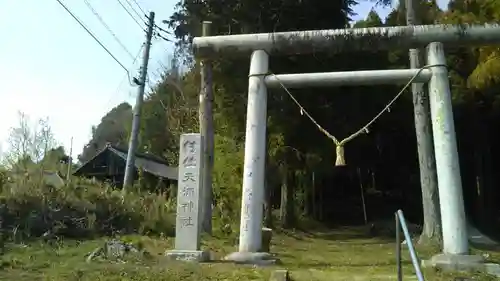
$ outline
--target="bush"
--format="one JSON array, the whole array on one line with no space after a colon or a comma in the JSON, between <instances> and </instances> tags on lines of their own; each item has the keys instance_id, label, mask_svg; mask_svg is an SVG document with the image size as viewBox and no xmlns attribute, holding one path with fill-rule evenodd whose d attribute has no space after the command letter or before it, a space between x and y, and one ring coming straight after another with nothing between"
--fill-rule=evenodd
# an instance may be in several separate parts
<instances>
[{"instance_id":1,"label":"bush","mask_svg":"<svg viewBox=\"0 0 500 281\"><path fill-rule=\"evenodd\" d=\"M17 240L22 239L39 237L48 233L61 237L76 238L90 238L103 235L109 236L117 234L142 234L174 236L175 210L165 196L156 194L135 192L122 196L121 192L107 185L81 180L59 188L27 182L21 184L11 183L5 183L1 186L0 201L0 213L3 235Z\"/></svg>"}]
</instances>

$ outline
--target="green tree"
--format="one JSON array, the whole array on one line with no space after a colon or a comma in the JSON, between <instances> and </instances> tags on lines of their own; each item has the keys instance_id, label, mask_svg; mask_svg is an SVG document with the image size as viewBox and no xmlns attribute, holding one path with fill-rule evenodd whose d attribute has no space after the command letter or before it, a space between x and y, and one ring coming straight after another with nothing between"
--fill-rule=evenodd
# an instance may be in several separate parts
<instances>
[{"instance_id":1,"label":"green tree","mask_svg":"<svg viewBox=\"0 0 500 281\"><path fill-rule=\"evenodd\" d=\"M266 177L268 196L266 202L268 218L272 208L281 205L281 224L286 227L293 226L301 209L305 215L333 222L341 222L345 213L351 220L362 217L358 180L353 172L359 167L362 171L360 181L365 182L370 217L391 215L395 207L389 209L374 194L383 194L403 204L411 217L420 217L422 205L417 199L421 194L418 178L418 169L411 95L405 95L369 129L369 133L361 135L346 146L347 168L335 167L335 144L317 129L283 89L273 89L268 92L268 151ZM199 68L189 52L191 39L200 34L202 20L212 20L213 34L228 34L338 28L347 26L355 1L269 1L265 3L243 0L229 2L211 0L203 2L190 0L179 2L176 11L168 21L178 39L177 46L186 60L187 72L180 76L168 69L161 80L151 91L145 101L140 139L140 150L165 157L175 166L178 156L179 134L198 131ZM226 57L222 55L214 58L213 81L214 87L215 149L214 185L216 216L223 227L237 220L240 208L241 182L243 163L249 57ZM399 87L388 86L366 87L294 89L290 92L322 127L340 139L359 129L378 113L398 91ZM306 56L272 56L270 64L273 73L296 73L369 69L408 68L407 50L384 52L354 52L346 50L341 54L319 52ZM470 155L462 149L473 146L476 151L480 148L477 144L471 145L471 136L466 133L474 122L466 119L473 113L477 121L485 118L476 105L480 101L494 108L494 102L487 100L488 94L470 88L466 81L477 66L478 56L469 48L447 50L450 69L453 97L456 104L457 132L464 164L468 166ZM363 21L355 23L356 27L406 24L401 5L383 21L374 11ZM419 11L425 23L444 21L446 14L439 11L435 1L422 1ZM464 182L475 176L469 169L464 169Z\"/></svg>"},{"instance_id":2,"label":"green tree","mask_svg":"<svg viewBox=\"0 0 500 281\"><path fill-rule=\"evenodd\" d=\"M129 129L128 124L131 124L132 112L131 106L127 103L122 103L115 107L102 118L100 124L92 128L92 137L88 144L84 147L82 152L78 157L79 161L83 163L89 160L99 152L108 142L117 145L124 145L128 144L128 135L127 133Z\"/></svg>"},{"instance_id":3,"label":"green tree","mask_svg":"<svg viewBox=\"0 0 500 281\"><path fill-rule=\"evenodd\" d=\"M170 23L181 43L189 44L191 38L199 34L201 20L212 20L215 34L226 34L338 28L346 27L354 1L325 2L321 1L269 1L264 4L245 1L227 3L219 1L208 1L203 5L185 0L171 19ZM269 180L272 189L280 191L279 187L291 187L281 189L282 197L289 200L282 200L283 210L292 210L295 186L287 183L302 181L299 177L309 177L311 171L304 167L303 150L316 155L332 170L335 150L332 142L316 130L315 126L300 114L300 110L282 89L269 91L268 115L269 151L270 155L268 172L277 171L278 179ZM367 116L376 114L387 100L380 96L368 97L364 92L368 89L360 87L353 89L309 89L292 91L298 100L316 119L328 129L335 128L335 134L345 136L357 129L369 120ZM229 137L242 143L245 130L244 125L247 77L248 59L218 57L214 63L214 74L216 125L217 133ZM271 57L272 70L277 73L331 71L335 69L379 68L387 53L354 54L355 58L364 57L358 62L354 62L341 55L320 53L315 53L312 58L307 56ZM287 218L289 212L283 212L282 221L294 221ZM366 112L366 114L351 114L354 112ZM303 135L312 136L306 140ZM308 172L298 172L303 168Z\"/></svg>"}]
</instances>

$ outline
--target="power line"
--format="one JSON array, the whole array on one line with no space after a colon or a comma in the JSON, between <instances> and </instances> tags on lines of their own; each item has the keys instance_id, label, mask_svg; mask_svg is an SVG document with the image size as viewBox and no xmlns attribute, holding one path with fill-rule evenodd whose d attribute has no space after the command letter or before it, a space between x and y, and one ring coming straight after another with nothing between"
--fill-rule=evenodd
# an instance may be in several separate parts
<instances>
[{"instance_id":1,"label":"power line","mask_svg":"<svg viewBox=\"0 0 500 281\"><path fill-rule=\"evenodd\" d=\"M127 76L124 76L117 87L113 94L110 97L106 103L106 107L116 94L117 96L117 94L120 90L123 83L127 77L129 77L128 73ZM135 64L144 47L144 44L142 44L136 55L134 57L130 68L132 68Z\"/></svg>"},{"instance_id":2,"label":"power line","mask_svg":"<svg viewBox=\"0 0 500 281\"><path fill-rule=\"evenodd\" d=\"M141 16L132 5L129 0L125 0L125 1L129 7L139 18L139 19L143 19L141 18L146 17L147 19L147 15L145 15Z\"/></svg>"},{"instance_id":3,"label":"power line","mask_svg":"<svg viewBox=\"0 0 500 281\"><path fill-rule=\"evenodd\" d=\"M171 42L173 41L161 35L161 34L157 32L156 31L154 35L160 38L161 39L165 40L166 41Z\"/></svg>"},{"instance_id":4,"label":"power line","mask_svg":"<svg viewBox=\"0 0 500 281\"><path fill-rule=\"evenodd\" d=\"M166 30L155 24L155 26L154 27L159 30L154 32L154 36L156 36L158 38L165 40L165 41L172 42L172 40L165 37L165 36L160 33L160 31L165 33L168 35L172 35L172 33Z\"/></svg>"},{"instance_id":5,"label":"power line","mask_svg":"<svg viewBox=\"0 0 500 281\"><path fill-rule=\"evenodd\" d=\"M133 59L134 59L134 57L131 53L125 46L117 36L112 30L106 23L96 10L93 7L88 0L84 0L84 1L86 5L98 19L101 23L108 31L113 37L115 40L129 56Z\"/></svg>"},{"instance_id":6,"label":"power line","mask_svg":"<svg viewBox=\"0 0 500 281\"><path fill-rule=\"evenodd\" d=\"M128 69L112 54L88 28L84 25L82 21L78 19L78 17L69 10L60 0L56 0L73 18L73 19L77 21L80 26L100 45L127 73L127 76L130 76Z\"/></svg>"},{"instance_id":7,"label":"power line","mask_svg":"<svg viewBox=\"0 0 500 281\"><path fill-rule=\"evenodd\" d=\"M155 27L161 31L162 31L170 35L172 34L172 33L166 30L155 24Z\"/></svg>"},{"instance_id":8,"label":"power line","mask_svg":"<svg viewBox=\"0 0 500 281\"><path fill-rule=\"evenodd\" d=\"M143 31L144 29L144 28L139 22L130 12L124 5L121 1L122 0L117 0L120 5L127 13L137 24Z\"/></svg>"},{"instance_id":9,"label":"power line","mask_svg":"<svg viewBox=\"0 0 500 281\"><path fill-rule=\"evenodd\" d=\"M137 1L138 0L133 0L133 1L139 9L143 14L144 16L148 16L147 15L143 9L142 8Z\"/></svg>"}]
</instances>

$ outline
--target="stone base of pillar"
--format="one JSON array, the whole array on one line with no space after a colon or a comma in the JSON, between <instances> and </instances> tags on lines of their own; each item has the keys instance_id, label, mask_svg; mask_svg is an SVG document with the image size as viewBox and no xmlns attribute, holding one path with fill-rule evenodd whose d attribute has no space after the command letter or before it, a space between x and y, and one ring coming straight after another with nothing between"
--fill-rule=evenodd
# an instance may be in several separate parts
<instances>
[{"instance_id":1,"label":"stone base of pillar","mask_svg":"<svg viewBox=\"0 0 500 281\"><path fill-rule=\"evenodd\" d=\"M262 266L279 264L279 260L275 258L272 254L265 252L233 252L225 257L224 260L233 262L237 264L243 264L258 265Z\"/></svg>"},{"instance_id":2,"label":"stone base of pillar","mask_svg":"<svg viewBox=\"0 0 500 281\"><path fill-rule=\"evenodd\" d=\"M429 260L422 260L422 267L432 267L439 268L443 270L456 271L471 271L475 270L479 267L484 263L484 257L477 255L459 255L443 254L439 254L434 256Z\"/></svg>"},{"instance_id":3,"label":"stone base of pillar","mask_svg":"<svg viewBox=\"0 0 500 281\"><path fill-rule=\"evenodd\" d=\"M170 250L165 253L166 257L171 260L181 261L192 262L206 262L210 261L211 257L211 255L209 251L202 251L182 250Z\"/></svg>"},{"instance_id":4,"label":"stone base of pillar","mask_svg":"<svg viewBox=\"0 0 500 281\"><path fill-rule=\"evenodd\" d=\"M422 260L422 267L432 267L441 269L445 271L477 271L482 272L500 277L500 265L489 263L485 263L484 257L477 255L457 255L443 254L439 254L434 256L429 260Z\"/></svg>"}]
</instances>

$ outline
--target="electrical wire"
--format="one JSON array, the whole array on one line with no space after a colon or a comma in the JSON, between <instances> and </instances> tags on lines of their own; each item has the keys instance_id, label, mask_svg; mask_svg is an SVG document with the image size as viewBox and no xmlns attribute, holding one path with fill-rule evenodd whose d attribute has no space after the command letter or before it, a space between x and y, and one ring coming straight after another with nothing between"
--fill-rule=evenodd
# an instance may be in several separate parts
<instances>
[{"instance_id":1,"label":"electrical wire","mask_svg":"<svg viewBox=\"0 0 500 281\"><path fill-rule=\"evenodd\" d=\"M167 69L167 67L159 60L157 60L157 62L160 66L162 69L162 70L166 71Z\"/></svg>"},{"instance_id":2,"label":"electrical wire","mask_svg":"<svg viewBox=\"0 0 500 281\"><path fill-rule=\"evenodd\" d=\"M106 107L109 103L117 94L121 88L122 85L125 80L126 76L124 76L117 87L113 94L110 97L106 103ZM135 64L145 45L146 44L142 44L136 55L134 57L130 68L134 68L133 67ZM129 76L128 74L127 76Z\"/></svg>"},{"instance_id":3,"label":"electrical wire","mask_svg":"<svg viewBox=\"0 0 500 281\"><path fill-rule=\"evenodd\" d=\"M147 15L144 10L143 8L142 10L142 8L137 1L138 0L133 0L133 1L140 10L144 15L144 16L148 16Z\"/></svg>"},{"instance_id":4,"label":"electrical wire","mask_svg":"<svg viewBox=\"0 0 500 281\"><path fill-rule=\"evenodd\" d=\"M130 83L130 74L128 70L113 54L109 49L105 47L103 43L93 34L75 14L71 12L67 6L60 0L56 0L73 18L99 45L126 71Z\"/></svg>"},{"instance_id":5,"label":"electrical wire","mask_svg":"<svg viewBox=\"0 0 500 281\"><path fill-rule=\"evenodd\" d=\"M170 35L173 33L162 28L156 24L155 23L155 27L161 31L166 33Z\"/></svg>"},{"instance_id":6,"label":"electrical wire","mask_svg":"<svg viewBox=\"0 0 500 281\"><path fill-rule=\"evenodd\" d=\"M173 42L173 40L167 38L159 32L160 31L163 32L169 35L172 35L172 33L162 28L156 24L154 24L154 28L158 29L159 30L154 32L154 36L158 37L156 38L158 39L162 39L168 42Z\"/></svg>"},{"instance_id":7,"label":"electrical wire","mask_svg":"<svg viewBox=\"0 0 500 281\"><path fill-rule=\"evenodd\" d=\"M133 59L134 59L134 56L133 55L126 47L112 30L106 23L100 15L93 7L88 0L84 0L84 1L86 5L92 12L97 18L101 23L113 37L115 40L129 56Z\"/></svg>"},{"instance_id":8,"label":"electrical wire","mask_svg":"<svg viewBox=\"0 0 500 281\"><path fill-rule=\"evenodd\" d=\"M141 29L145 31L145 29L130 12L124 5L120 0L117 0L120 5L126 12L137 24Z\"/></svg>"},{"instance_id":9,"label":"electrical wire","mask_svg":"<svg viewBox=\"0 0 500 281\"><path fill-rule=\"evenodd\" d=\"M162 39L168 42L172 42L173 41L163 36L157 32L156 31L154 35L160 38L161 39Z\"/></svg>"},{"instance_id":10,"label":"electrical wire","mask_svg":"<svg viewBox=\"0 0 500 281\"><path fill-rule=\"evenodd\" d=\"M134 15L137 15L139 19L141 19L144 17L140 15L132 5L129 0L124 0L132 11L136 14Z\"/></svg>"}]
</instances>

